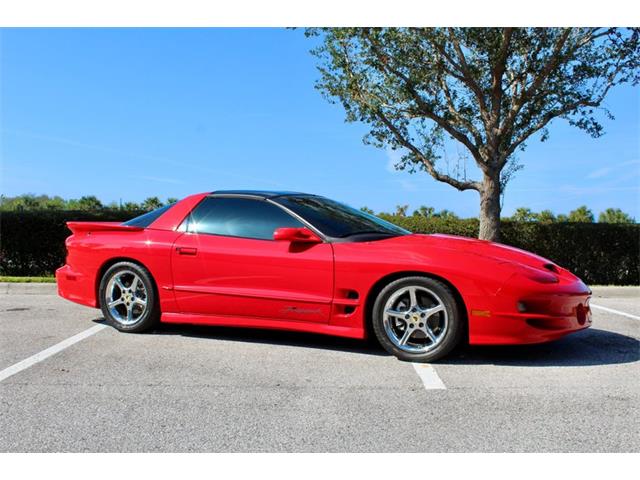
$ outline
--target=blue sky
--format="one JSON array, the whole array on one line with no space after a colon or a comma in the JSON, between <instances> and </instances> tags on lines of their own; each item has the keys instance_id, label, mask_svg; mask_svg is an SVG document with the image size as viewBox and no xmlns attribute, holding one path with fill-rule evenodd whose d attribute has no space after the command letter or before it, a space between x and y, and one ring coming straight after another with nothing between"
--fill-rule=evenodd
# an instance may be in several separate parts
<instances>
[{"instance_id":1,"label":"blue sky","mask_svg":"<svg viewBox=\"0 0 640 480\"><path fill-rule=\"evenodd\" d=\"M258 29L155 30L143 29L5 29L0 32L0 57L2 193L11 196L23 193L58 195L68 198L96 194L102 201L141 200L149 196L180 197L196 192L231 188L284 189L319 193L354 205L389 211L399 204L409 204L411 209L426 205L468 216L478 215L478 193L460 192L421 173L396 172L390 167L394 154L362 144L365 126L345 123L341 106L330 104L313 88L317 75L314 58L308 53L311 43L300 30ZM548 142L531 141L519 158L524 167L506 189L503 214L508 215L521 206L563 213L585 203L597 213L608 207L619 207L640 219L640 90L624 86L613 91L606 101L616 120L603 120L607 134L596 140L560 121L553 124Z\"/></svg>"}]
</instances>

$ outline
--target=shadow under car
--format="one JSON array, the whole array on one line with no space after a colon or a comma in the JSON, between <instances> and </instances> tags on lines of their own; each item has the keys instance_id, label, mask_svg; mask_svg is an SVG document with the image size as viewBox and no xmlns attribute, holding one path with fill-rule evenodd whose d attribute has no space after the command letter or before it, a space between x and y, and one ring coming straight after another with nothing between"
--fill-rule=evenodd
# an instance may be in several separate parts
<instances>
[{"instance_id":1,"label":"shadow under car","mask_svg":"<svg viewBox=\"0 0 640 480\"><path fill-rule=\"evenodd\" d=\"M591 328L574 333L555 341L543 344L496 346L477 346L463 345L435 364L459 365L486 364L536 367L587 366L631 363L640 360L640 341L636 338L605 330ZM378 343L375 339L361 340L308 333L262 329L214 326L161 324L153 331L141 335L172 335L247 343L258 343L348 352L366 355L385 356L391 357ZM105 323L104 318L93 320L97 323Z\"/></svg>"}]
</instances>

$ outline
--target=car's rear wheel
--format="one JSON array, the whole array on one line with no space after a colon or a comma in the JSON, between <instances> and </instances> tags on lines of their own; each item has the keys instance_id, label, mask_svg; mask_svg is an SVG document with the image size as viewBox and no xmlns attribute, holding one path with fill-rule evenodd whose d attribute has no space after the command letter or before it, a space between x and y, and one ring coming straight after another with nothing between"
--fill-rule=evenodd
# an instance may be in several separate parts
<instances>
[{"instance_id":1,"label":"car's rear wheel","mask_svg":"<svg viewBox=\"0 0 640 480\"><path fill-rule=\"evenodd\" d=\"M406 277L390 283L378 295L374 304L372 321L375 334L381 345L390 353L402 360L417 362L428 362L440 359L449 353L461 340L464 329L463 321L457 301L450 287L438 280L427 277Z\"/></svg>"},{"instance_id":2,"label":"car's rear wheel","mask_svg":"<svg viewBox=\"0 0 640 480\"><path fill-rule=\"evenodd\" d=\"M110 267L104 274L101 280L99 291L101 309L106 321L119 330L130 332L140 332L151 329L157 322L159 318L159 308L156 294L151 276L145 268L135 263L129 262L118 262Z\"/></svg>"}]
</instances>

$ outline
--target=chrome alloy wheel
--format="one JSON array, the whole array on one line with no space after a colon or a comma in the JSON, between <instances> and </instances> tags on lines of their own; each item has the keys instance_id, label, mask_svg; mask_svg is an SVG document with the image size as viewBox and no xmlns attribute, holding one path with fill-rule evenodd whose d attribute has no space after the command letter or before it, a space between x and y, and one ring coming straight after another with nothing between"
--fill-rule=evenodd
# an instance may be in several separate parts
<instances>
[{"instance_id":1,"label":"chrome alloy wheel","mask_svg":"<svg viewBox=\"0 0 640 480\"><path fill-rule=\"evenodd\" d=\"M123 325L130 325L134 324L143 317L147 310L147 301L148 297L146 289L142 280L136 273L130 270L121 270L114 274L109 280L105 292L105 303L110 313L115 320Z\"/></svg>"},{"instance_id":2,"label":"chrome alloy wheel","mask_svg":"<svg viewBox=\"0 0 640 480\"><path fill-rule=\"evenodd\" d=\"M383 313L383 323L386 334L389 339L395 346L408 353L423 353L431 351L443 341L448 327L448 317L444 302L430 289L420 286L408 286L399 289L390 296L385 305Z\"/></svg>"}]
</instances>

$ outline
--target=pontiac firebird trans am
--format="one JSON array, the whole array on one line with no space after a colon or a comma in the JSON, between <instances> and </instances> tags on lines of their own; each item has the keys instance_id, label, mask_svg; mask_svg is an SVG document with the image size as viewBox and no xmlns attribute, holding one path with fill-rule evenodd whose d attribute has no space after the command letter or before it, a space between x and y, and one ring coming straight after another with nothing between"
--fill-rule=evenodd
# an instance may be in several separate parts
<instances>
[{"instance_id":1,"label":"pontiac firebird trans am","mask_svg":"<svg viewBox=\"0 0 640 480\"><path fill-rule=\"evenodd\" d=\"M219 191L194 195L126 222L67 222L72 234L66 241L67 263L55 272L60 296L78 303L101 308L106 320L119 331L134 332L149 330L158 322L264 328L303 331L363 339L372 333L386 350L402 360L425 362L441 359L463 340L473 344L523 344L549 341L591 325L590 289L572 273L537 255L500 244L454 236L413 234L374 216L320 196L287 192L241 191Z\"/></svg>"}]
</instances>

